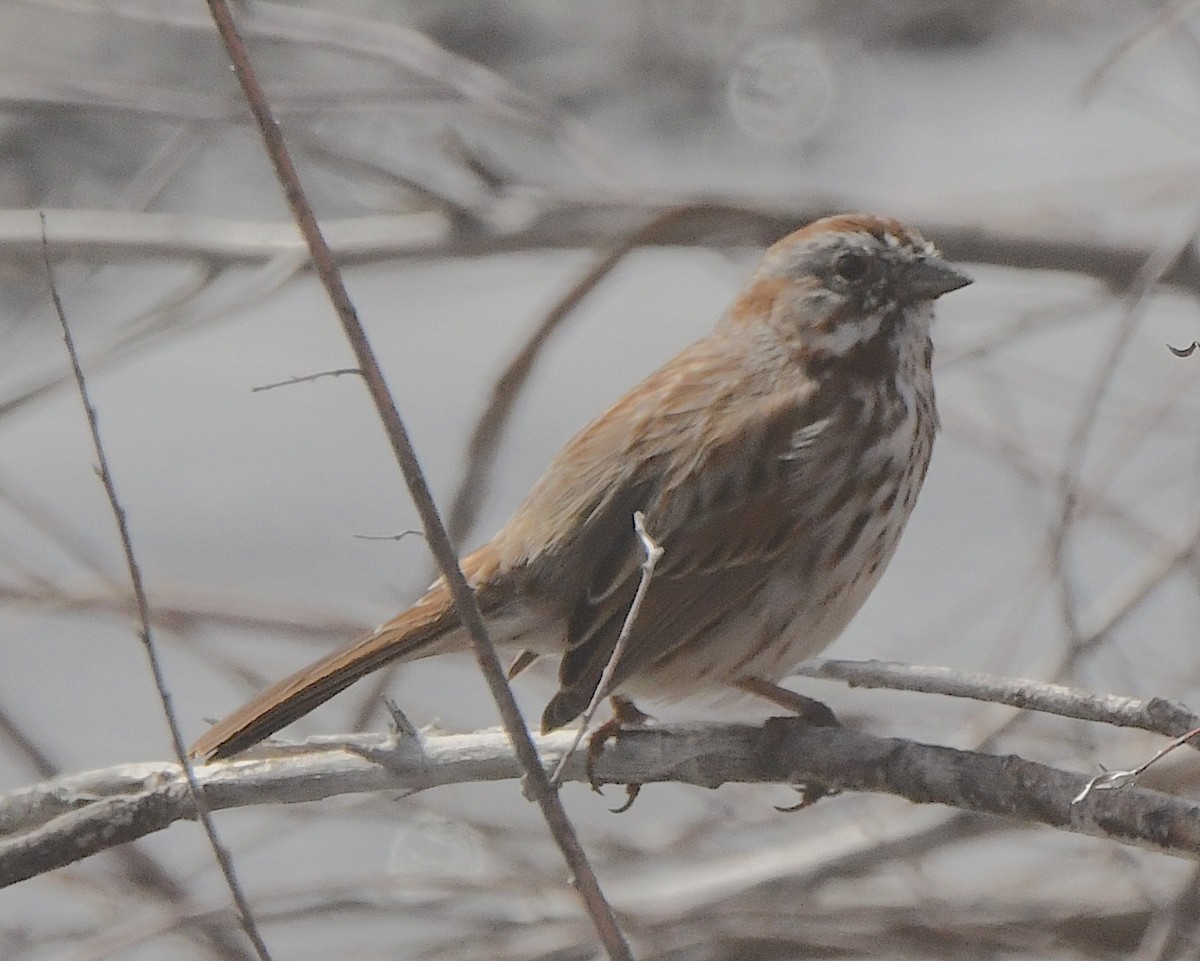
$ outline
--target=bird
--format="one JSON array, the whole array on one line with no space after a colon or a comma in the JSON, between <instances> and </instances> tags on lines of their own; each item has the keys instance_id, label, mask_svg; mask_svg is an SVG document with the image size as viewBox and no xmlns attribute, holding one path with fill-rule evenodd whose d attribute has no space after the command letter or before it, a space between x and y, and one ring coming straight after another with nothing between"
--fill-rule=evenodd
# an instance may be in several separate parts
<instances>
[{"instance_id":1,"label":"bird","mask_svg":"<svg viewBox=\"0 0 1200 961\"><path fill-rule=\"evenodd\" d=\"M789 694L776 683L836 639L866 599L891 559L924 482L938 425L932 374L931 324L935 300L972 282L916 230L888 217L848 212L819 219L773 243L714 329L630 390L566 444L496 536L460 560L495 645L518 654L519 664L544 655L558 656L558 687L540 718L546 733L571 723L598 695L675 702L698 693L726 690ZM214 725L193 746L192 755L209 760L233 756L266 738L382 666L471 648L443 578L407 610L275 684ZM663 550L604 691L597 691L639 583L643 553L631 518L641 512L646 533Z\"/></svg>"}]
</instances>

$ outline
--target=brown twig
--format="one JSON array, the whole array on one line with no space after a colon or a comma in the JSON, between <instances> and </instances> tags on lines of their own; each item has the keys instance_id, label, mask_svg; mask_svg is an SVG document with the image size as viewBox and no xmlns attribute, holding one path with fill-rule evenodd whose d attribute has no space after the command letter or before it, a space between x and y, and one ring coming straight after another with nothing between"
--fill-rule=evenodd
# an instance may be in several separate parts
<instances>
[{"instance_id":1,"label":"brown twig","mask_svg":"<svg viewBox=\"0 0 1200 961\"><path fill-rule=\"evenodd\" d=\"M1184 20L1196 4L1196 0L1173 0L1156 11L1155 15L1120 43L1114 46L1101 62L1085 79L1080 88L1080 95L1085 103L1093 99L1103 84L1118 65L1135 51L1143 47Z\"/></svg>"},{"instance_id":2,"label":"brown twig","mask_svg":"<svg viewBox=\"0 0 1200 961\"><path fill-rule=\"evenodd\" d=\"M424 537L423 531L415 529L406 529L394 534L374 534L356 533L351 536L357 539L378 541L382 540L391 541L400 541L410 536Z\"/></svg>"},{"instance_id":3,"label":"brown twig","mask_svg":"<svg viewBox=\"0 0 1200 961\"><path fill-rule=\"evenodd\" d=\"M467 446L467 462L448 513L447 526L452 542L461 545L475 525L499 449L515 406L551 336L629 253L649 243L679 220L686 220L692 210L689 205L655 212L650 220L622 237L589 268L553 306L519 350L493 385L489 404L477 422ZM387 666L376 674L355 718L353 730L365 728L373 709L390 685L397 666Z\"/></svg>"},{"instance_id":4,"label":"brown twig","mask_svg":"<svg viewBox=\"0 0 1200 961\"><path fill-rule=\"evenodd\" d=\"M1128 284L1121 319L1116 334L1079 406L1082 413L1068 438L1059 490L1059 516L1052 532L1049 548L1057 590L1059 611L1071 641L1070 649L1062 666L1063 670L1096 646L1085 644L1085 634L1079 622L1076 583L1069 560L1067 548L1071 537L1076 532L1073 523L1078 513L1078 484L1081 480L1105 394L1109 389L1131 340L1150 294L1168 272L1194 249L1192 241L1196 224L1190 223L1188 231L1167 237L1157 245Z\"/></svg>"},{"instance_id":5,"label":"brown twig","mask_svg":"<svg viewBox=\"0 0 1200 961\"><path fill-rule=\"evenodd\" d=\"M490 639L470 585L466 581L431 494L407 432L341 278L337 265L308 203L279 128L274 119L225 0L208 0L209 8L264 141L265 147L297 224L309 248L313 263L350 343L420 517L427 541L450 590L458 616L471 638L476 657L498 707L505 728L525 772L525 782L573 874L573 879L608 955L615 961L633 961L631 952L557 794L547 776L506 679L504 670Z\"/></svg>"},{"instance_id":6,"label":"brown twig","mask_svg":"<svg viewBox=\"0 0 1200 961\"><path fill-rule=\"evenodd\" d=\"M97 416L88 392L84 375L64 308L55 283L44 216L42 220L43 240L42 254L52 302L58 319L80 399L88 425L97 459L97 470L115 520L137 609L138 632L165 716L175 757L180 765L199 820L206 835L231 896L242 928L262 961L270 961L271 957L237 877L231 860L219 837L192 768L152 634L150 610L124 509L118 497L99 430Z\"/></svg>"}]
</instances>

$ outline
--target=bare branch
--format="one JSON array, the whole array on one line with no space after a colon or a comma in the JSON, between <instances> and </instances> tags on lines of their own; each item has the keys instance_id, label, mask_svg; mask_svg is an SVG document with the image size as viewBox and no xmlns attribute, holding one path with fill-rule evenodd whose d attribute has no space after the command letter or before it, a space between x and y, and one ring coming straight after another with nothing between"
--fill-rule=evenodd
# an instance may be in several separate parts
<instances>
[{"instance_id":1,"label":"bare branch","mask_svg":"<svg viewBox=\"0 0 1200 961\"><path fill-rule=\"evenodd\" d=\"M351 536L357 539L378 541L382 540L391 541L400 541L410 536L416 536L423 539L424 535L423 531L415 529L406 529L394 534L374 534L356 533Z\"/></svg>"},{"instance_id":2,"label":"bare branch","mask_svg":"<svg viewBox=\"0 0 1200 961\"><path fill-rule=\"evenodd\" d=\"M1164 5L1125 40L1114 47L1104 59L1083 82L1079 93L1085 102L1093 100L1102 86L1119 64L1128 58L1135 51L1145 47L1153 40L1168 32L1182 22L1196 5L1196 0L1174 0Z\"/></svg>"},{"instance_id":3,"label":"bare branch","mask_svg":"<svg viewBox=\"0 0 1200 961\"><path fill-rule=\"evenodd\" d=\"M1200 859L1200 804L1142 788L1092 793L1083 803L1071 804L1090 778L1009 755L993 755L864 734L841 728L814 728L792 718L774 718L762 725L667 726L627 731L596 760L596 772L608 783L676 782L714 788L726 782L820 785L829 791L887 793L919 803L936 803L1112 840L1189 859ZM418 792L447 784L520 778L524 772L505 734L497 730L466 735L399 736L378 734L313 738L299 746L266 745L236 759L196 767L196 776L213 808L314 801L341 794L386 791ZM121 766L48 781L0 797L0 829L9 837L0 843L0 886L14 883L195 816L194 804L177 765L163 762ZM545 763L553 764L568 750L574 733L564 730L536 739ZM571 754L563 778L586 783L585 758Z\"/></svg>"},{"instance_id":4,"label":"bare branch","mask_svg":"<svg viewBox=\"0 0 1200 961\"><path fill-rule=\"evenodd\" d=\"M852 687L879 688L939 694L1007 705L1031 711L1137 729L1177 738L1200 726L1200 717L1181 704L1161 698L1141 699L1078 689L1056 684L942 667L913 665L894 662L813 659L799 666L793 673L802 676L843 681Z\"/></svg>"},{"instance_id":5,"label":"bare branch","mask_svg":"<svg viewBox=\"0 0 1200 961\"><path fill-rule=\"evenodd\" d=\"M43 257L52 303L61 328L66 349L98 462L97 470L116 523L136 606L138 631L168 727L172 745L183 775L182 783L204 831L237 911L241 926L262 961L270 961L270 954L262 938L228 853L220 840L208 806L200 791L187 755L185 744L158 655L152 632L150 609L125 512L118 496L99 429L97 416L89 395L85 378L68 321L56 286L43 219L42 223Z\"/></svg>"},{"instance_id":6,"label":"bare branch","mask_svg":"<svg viewBox=\"0 0 1200 961\"><path fill-rule=\"evenodd\" d=\"M458 55L413 28L386 20L351 16L341 9L334 12L262 0L247 6L242 31L246 36L341 51L363 59L373 59L401 70L416 81L462 100L484 113L541 132L563 147L566 153L595 174L611 179L615 164L606 148L582 123L547 100L535 97L475 60ZM91 0L38 0L37 6L127 19L209 34L210 22L191 5L151 3L126 0L120 3ZM128 106L139 109L149 93L144 84L131 87ZM180 103L167 108L190 116ZM216 107L224 117L228 112L224 99Z\"/></svg>"},{"instance_id":7,"label":"bare branch","mask_svg":"<svg viewBox=\"0 0 1200 961\"><path fill-rule=\"evenodd\" d=\"M158 601L151 611L151 625L156 628L185 634L203 626L218 625L225 628L255 632L285 633L291 637L325 642L341 640L364 629L366 625L359 619L334 617L314 609L305 609L301 600L289 600L276 607L264 604L260 598L236 597L222 594L207 600L180 598ZM7 605L68 611L86 617L128 616L137 611L130 599L109 594L77 593L40 586L32 588L0 583L0 601Z\"/></svg>"},{"instance_id":8,"label":"bare branch","mask_svg":"<svg viewBox=\"0 0 1200 961\"><path fill-rule=\"evenodd\" d=\"M612 961L632 961L633 956L556 791L545 772L507 680L506 673L489 636L472 589L465 578L430 491L409 436L342 279L337 262L318 225L284 141L225 0L208 0L210 11L228 53L286 199L312 257L315 268L351 346L425 530L426 538L451 595L458 617L470 637L477 660L523 768L525 786L539 806L554 839L571 871L574 883L596 929L599 939Z\"/></svg>"},{"instance_id":9,"label":"bare branch","mask_svg":"<svg viewBox=\"0 0 1200 961\"><path fill-rule=\"evenodd\" d=\"M253 387L251 392L260 392L303 383L310 383L323 378L362 374L358 368L341 368L327 370L308 375L298 375L286 380Z\"/></svg>"},{"instance_id":10,"label":"bare branch","mask_svg":"<svg viewBox=\"0 0 1200 961\"><path fill-rule=\"evenodd\" d=\"M126 845L114 851L121 863L123 879L136 889L175 906L186 906L192 900L187 887L165 866L156 858L136 845ZM33 766L43 780L59 775L59 767L35 740L6 711L0 711L0 738L15 748L20 757ZM227 923L212 919L202 918L197 921L196 934L206 942L223 961L244 961L252 957Z\"/></svg>"}]
</instances>

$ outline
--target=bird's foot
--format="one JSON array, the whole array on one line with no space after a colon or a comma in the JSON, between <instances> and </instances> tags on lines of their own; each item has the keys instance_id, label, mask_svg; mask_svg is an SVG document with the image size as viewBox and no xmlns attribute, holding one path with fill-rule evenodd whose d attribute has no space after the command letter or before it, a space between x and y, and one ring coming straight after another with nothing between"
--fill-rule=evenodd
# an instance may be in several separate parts
<instances>
[{"instance_id":1,"label":"bird's foot","mask_svg":"<svg viewBox=\"0 0 1200 961\"><path fill-rule=\"evenodd\" d=\"M602 782L595 773L595 763L603 753L604 747L608 742L617 739L626 731L646 726L652 717L639 709L628 699L614 695L609 699L614 716L596 729L588 739L586 771L590 785L595 793L601 793ZM642 784L628 784L626 787L627 799L625 803L616 809L612 809L612 813L623 813L631 808L642 788Z\"/></svg>"},{"instance_id":2,"label":"bird's foot","mask_svg":"<svg viewBox=\"0 0 1200 961\"><path fill-rule=\"evenodd\" d=\"M797 720L804 724L816 727L841 727L840 723L833 711L824 703L760 678L748 677L735 682L735 686L746 692L765 699L796 716L785 720L793 723ZM782 813L792 813L805 809L825 797L836 795L839 791L819 784L802 783L790 785L800 796L799 802L790 806L776 806L776 810ZM775 719L780 722L786 719Z\"/></svg>"},{"instance_id":3,"label":"bird's foot","mask_svg":"<svg viewBox=\"0 0 1200 961\"><path fill-rule=\"evenodd\" d=\"M800 796L800 800L796 804L788 806L774 806L776 811L783 813L795 813L811 806L823 798L835 796L841 792L836 789L829 788L819 784L800 783L788 786Z\"/></svg>"}]
</instances>

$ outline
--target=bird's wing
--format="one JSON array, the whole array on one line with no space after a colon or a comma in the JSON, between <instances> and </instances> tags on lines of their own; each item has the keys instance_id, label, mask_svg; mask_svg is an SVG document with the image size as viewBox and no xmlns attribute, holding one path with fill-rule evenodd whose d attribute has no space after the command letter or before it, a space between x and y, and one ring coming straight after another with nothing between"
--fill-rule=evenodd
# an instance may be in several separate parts
<instances>
[{"instance_id":1,"label":"bird's wing","mask_svg":"<svg viewBox=\"0 0 1200 961\"><path fill-rule=\"evenodd\" d=\"M632 512L643 510L647 533L664 549L613 676L612 687L688 645L745 602L762 585L783 554L797 551L801 538L821 536L818 530L801 530L799 516L819 516L822 501L840 498L856 472L848 459L854 446L810 384L742 398L721 408L693 412L685 419L662 418L644 432L659 432L628 458L639 467L610 489L581 532L580 555L589 559L583 589L570 592L575 605L568 611L567 650L560 667L560 690L543 715L543 728L551 729L569 721L588 706L611 654L639 582L644 554L633 529ZM684 422L698 424L691 434L678 430Z\"/></svg>"}]
</instances>

